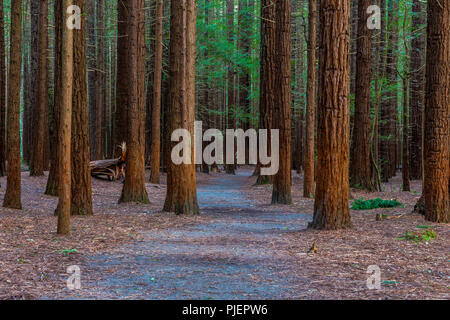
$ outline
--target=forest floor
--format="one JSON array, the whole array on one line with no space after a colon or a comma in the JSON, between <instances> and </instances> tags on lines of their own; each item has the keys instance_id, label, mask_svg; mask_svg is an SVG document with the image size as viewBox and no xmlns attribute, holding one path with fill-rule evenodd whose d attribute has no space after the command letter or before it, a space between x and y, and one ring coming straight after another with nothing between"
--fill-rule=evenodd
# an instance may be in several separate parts
<instances>
[{"instance_id":1,"label":"forest floor","mask_svg":"<svg viewBox=\"0 0 450 320\"><path fill-rule=\"evenodd\" d=\"M146 185L152 205L117 204L122 186L120 182L93 181L93 200L95 215L91 217L72 217L72 234L67 237L56 236L56 218L52 215L57 203L56 198L43 195L47 177L31 178L27 172L23 172L22 190L23 212L0 208L0 299L367 299L449 299L450 286L449 263L450 242L449 225L438 225L427 222L419 215L410 213L421 193L420 181L412 181L412 192L400 192L401 180L396 177L389 183L383 185L385 192L368 194L358 190L351 190L354 198L395 198L404 204L403 208L352 211L353 229L341 231L317 231L305 229L312 218L314 200L302 198L302 175L293 174L293 192L294 204L290 206L271 206L271 185L255 186L251 168L242 168L235 177L222 173L198 174L198 198L202 214L196 217L182 217L160 212L165 196L165 177L160 185ZM438 235L434 241L417 243L399 239L405 232L421 230L417 226L431 226ZM77 264L81 270L81 290L72 291L66 288L66 268ZM380 266L382 283L382 290L369 290L366 285L368 265ZM378 212L389 216L407 214L400 218L378 222L374 219ZM319 250L315 255L307 251L315 241ZM5 196L3 187L0 191L0 201ZM5 178L0 178L1 186L6 184Z\"/></svg>"}]
</instances>

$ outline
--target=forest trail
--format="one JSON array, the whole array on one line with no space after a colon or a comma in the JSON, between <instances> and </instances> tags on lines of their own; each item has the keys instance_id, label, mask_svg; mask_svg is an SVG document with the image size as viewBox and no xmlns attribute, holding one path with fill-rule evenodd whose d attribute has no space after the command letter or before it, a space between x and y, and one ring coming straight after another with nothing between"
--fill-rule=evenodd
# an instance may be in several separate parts
<instances>
[{"instance_id":1,"label":"forest trail","mask_svg":"<svg viewBox=\"0 0 450 320\"><path fill-rule=\"evenodd\" d=\"M276 208L268 213L256 210L252 201L247 199L241 191L247 184L251 171L238 171L236 176L221 175L213 177L207 185L199 185L198 190L198 198L202 214L211 216L211 222L188 226L181 229L170 229L146 232L143 241L121 248L114 255L100 255L89 257L87 266L89 271L100 275L101 281L91 281L75 294L75 298L148 299L270 299L295 298L301 289L305 290L302 279L294 278L293 268L299 268L284 250L279 250L284 234L304 228L305 220L311 220L310 215L285 213Z\"/></svg>"}]
</instances>

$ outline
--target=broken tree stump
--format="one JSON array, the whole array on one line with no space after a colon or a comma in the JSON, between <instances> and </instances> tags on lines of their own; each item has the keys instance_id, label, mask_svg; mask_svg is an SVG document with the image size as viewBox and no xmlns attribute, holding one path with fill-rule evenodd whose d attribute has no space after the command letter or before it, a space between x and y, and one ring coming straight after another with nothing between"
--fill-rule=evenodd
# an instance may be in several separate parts
<instances>
[{"instance_id":1,"label":"broken tree stump","mask_svg":"<svg viewBox=\"0 0 450 320\"><path fill-rule=\"evenodd\" d=\"M106 179L110 181L114 181L125 177L126 149L126 144L122 143L120 147L122 151L121 157L114 159L99 160L90 162L90 166L91 176L95 178L102 179Z\"/></svg>"}]
</instances>

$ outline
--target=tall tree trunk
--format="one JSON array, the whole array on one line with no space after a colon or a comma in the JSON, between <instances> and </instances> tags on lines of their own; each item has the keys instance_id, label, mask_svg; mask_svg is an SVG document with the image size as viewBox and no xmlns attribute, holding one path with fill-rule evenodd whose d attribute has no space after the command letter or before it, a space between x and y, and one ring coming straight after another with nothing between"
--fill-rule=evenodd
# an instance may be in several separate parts
<instances>
[{"instance_id":1,"label":"tall tree trunk","mask_svg":"<svg viewBox=\"0 0 450 320\"><path fill-rule=\"evenodd\" d=\"M409 80L406 76L403 79L403 120L402 118L403 126L403 141L402 148L403 146L402 153L402 183L404 192L410 192L410 186L409 153L409 93Z\"/></svg>"},{"instance_id":2,"label":"tall tree trunk","mask_svg":"<svg viewBox=\"0 0 450 320\"><path fill-rule=\"evenodd\" d=\"M90 155L90 159L95 159L95 123L96 101L96 51L96 4L95 0L87 0L87 25L88 31L87 35L88 39L87 55L88 61L87 60L88 68L88 103L89 115ZM122 68L119 68L120 55L118 55L118 67L117 84L123 78L119 78L119 74ZM127 42L125 38L123 41L118 41L118 47L124 43L122 42ZM118 4L118 10L120 15L120 8ZM119 95L119 90L117 90L117 95ZM121 20L120 16L118 18L120 22ZM117 103L117 108L120 106Z\"/></svg>"},{"instance_id":3,"label":"tall tree trunk","mask_svg":"<svg viewBox=\"0 0 450 320\"><path fill-rule=\"evenodd\" d=\"M66 22L71 14L66 12L68 7L71 5L73 0L63 0L62 6L63 12L63 18L60 22L62 23L61 29L63 30L62 39L62 49L61 70L62 74L61 93L61 101L59 131L60 136L58 140L60 156L60 165L59 169L60 181L59 200L57 212L58 212L58 219L57 234L66 235L70 233L70 217L71 195L71 135L72 101L73 77L73 29L67 27Z\"/></svg>"},{"instance_id":4,"label":"tall tree trunk","mask_svg":"<svg viewBox=\"0 0 450 320\"><path fill-rule=\"evenodd\" d=\"M306 128L306 145L304 151L304 161L303 165L304 169L304 197L311 197L314 195L315 169L315 146L316 98L316 67L317 15L317 0L309 0L309 17L308 46L308 69L307 92Z\"/></svg>"},{"instance_id":5,"label":"tall tree trunk","mask_svg":"<svg viewBox=\"0 0 450 320\"><path fill-rule=\"evenodd\" d=\"M169 107L170 121L169 133L171 134L174 130L181 128L188 130L192 137L194 137L195 87L195 50L196 26L195 28L196 7L195 0L171 0L171 27L170 50L170 103ZM168 166L167 189L167 193L163 211L174 212L177 214L199 214L196 190L195 165L192 160L190 164L181 164L179 165L172 163ZM193 145L190 159L193 160ZM174 142L169 145L174 146Z\"/></svg>"},{"instance_id":6,"label":"tall tree trunk","mask_svg":"<svg viewBox=\"0 0 450 320\"><path fill-rule=\"evenodd\" d=\"M261 5L261 54L260 77L260 129L267 129L269 134L267 139L268 143L268 154L270 154L271 140L270 131L272 127L272 121L275 102L275 77L276 73L275 64L276 48L275 50L276 28L275 22L276 16L276 4L271 0L264 0ZM264 184L271 183L273 179L272 176L267 176L259 175L256 184Z\"/></svg>"},{"instance_id":7,"label":"tall tree trunk","mask_svg":"<svg viewBox=\"0 0 450 320\"><path fill-rule=\"evenodd\" d=\"M35 145L37 141L37 126L36 119L38 118L39 98L39 22L40 0L30 0L30 10L31 18L28 24L27 22L28 18L25 18L24 25L24 30L29 29L25 26L30 25L30 32L29 36L31 41L29 49L29 55L30 59L29 64L29 80L23 83L23 89L28 92L27 108L24 110L24 116L27 120L23 129L27 133L28 138L23 146L25 155L24 160L29 164L31 176L34 172L33 163L34 161ZM24 44L28 42L26 36ZM43 175L43 173L39 173L38 175Z\"/></svg>"},{"instance_id":8,"label":"tall tree trunk","mask_svg":"<svg viewBox=\"0 0 450 320\"><path fill-rule=\"evenodd\" d=\"M144 0L129 0L129 6L128 29L128 44L129 56L128 64L129 68L128 105L127 151L126 170L125 182L119 202L134 202L148 204L149 202L148 195L145 186L145 80L145 54L145 23Z\"/></svg>"},{"instance_id":9,"label":"tall tree trunk","mask_svg":"<svg viewBox=\"0 0 450 320\"><path fill-rule=\"evenodd\" d=\"M397 107L397 69L398 25L398 5L396 1L388 1L388 39L387 46L386 69L386 76L388 81L387 86L393 88L388 88L383 94L384 98L381 104L381 121L380 132L381 136L380 151L382 174L382 180L386 182L395 175L397 160L397 116L398 112Z\"/></svg>"},{"instance_id":10,"label":"tall tree trunk","mask_svg":"<svg viewBox=\"0 0 450 320\"><path fill-rule=\"evenodd\" d=\"M424 187L425 209L425 219L434 222L446 223L450 222L450 200L449 196L450 168L449 136L450 96L450 32L444 32L450 30L450 1L428 1L428 10L427 48L426 69L426 88L425 109L424 154Z\"/></svg>"},{"instance_id":11,"label":"tall tree trunk","mask_svg":"<svg viewBox=\"0 0 450 320\"><path fill-rule=\"evenodd\" d=\"M227 75L228 81L227 87L228 87L227 95L228 93L227 101L228 99L227 114L227 129L235 129L235 116L234 118L235 100L236 93L235 86L235 68L233 59L230 53L230 59L228 67L228 71ZM227 35L227 39L234 52L235 45L234 34L234 22L235 0L227 0L227 24L228 30ZM227 174L235 174L235 164L225 164L225 170Z\"/></svg>"},{"instance_id":12,"label":"tall tree trunk","mask_svg":"<svg viewBox=\"0 0 450 320\"><path fill-rule=\"evenodd\" d=\"M318 150L317 183L315 194L314 215L311 227L317 229L342 229L351 227L351 222L348 202L349 198L349 133L350 129L349 122L349 94L350 68L349 61L350 39L350 0L325 0L321 2L320 21L319 88L318 131L317 152Z\"/></svg>"},{"instance_id":13,"label":"tall tree trunk","mask_svg":"<svg viewBox=\"0 0 450 320\"><path fill-rule=\"evenodd\" d=\"M370 152L371 140L370 131L371 127L370 118L371 118L370 109L371 87L371 50L372 44L371 31L366 25L371 13L367 13L367 8L373 3L369 0L362 0L358 2L358 14L359 20L358 25L355 84L355 111L351 152L350 179L351 183L354 187L361 188L371 191L375 190L375 186L372 182L371 165L371 150Z\"/></svg>"},{"instance_id":14,"label":"tall tree trunk","mask_svg":"<svg viewBox=\"0 0 450 320\"><path fill-rule=\"evenodd\" d=\"M238 18L239 34L239 41L238 39L240 54L244 56L244 59L250 59L251 51L251 40L252 31L251 27L252 15L251 9L249 4L249 0L239 0L239 14ZM250 74L247 63L242 63L239 78L239 106L246 115L250 114ZM250 119L239 119L243 128L248 130ZM249 159L246 155L246 161Z\"/></svg>"},{"instance_id":15,"label":"tall tree trunk","mask_svg":"<svg viewBox=\"0 0 450 320\"><path fill-rule=\"evenodd\" d=\"M4 176L6 173L6 115L6 72L5 49L5 43L4 16L4 12L3 1L0 1L0 61L0 176Z\"/></svg>"},{"instance_id":16,"label":"tall tree trunk","mask_svg":"<svg viewBox=\"0 0 450 320\"><path fill-rule=\"evenodd\" d=\"M96 76L96 95L95 118L95 154L94 159L98 160L104 158L104 142L103 118L104 110L104 78L105 66L103 56L104 41L103 36L104 23L103 18L104 4L104 0L97 0L97 53Z\"/></svg>"},{"instance_id":17,"label":"tall tree trunk","mask_svg":"<svg viewBox=\"0 0 450 320\"><path fill-rule=\"evenodd\" d=\"M412 180L419 180L422 178L423 164L423 116L425 73L422 67L425 56L425 36L421 29L425 25L424 16L422 12L422 5L420 0L413 0L413 7L412 26L415 33L411 42L411 67L410 90L410 98L409 102L411 110L411 133L410 156L410 175Z\"/></svg>"},{"instance_id":18,"label":"tall tree trunk","mask_svg":"<svg viewBox=\"0 0 450 320\"><path fill-rule=\"evenodd\" d=\"M156 0L156 14L155 37L155 59L154 57L153 98L151 124L151 139L150 162L150 182L152 183L159 184L160 180L160 175L161 135L161 98L162 76L162 64L163 18L163 0Z\"/></svg>"},{"instance_id":19,"label":"tall tree trunk","mask_svg":"<svg viewBox=\"0 0 450 320\"><path fill-rule=\"evenodd\" d=\"M7 186L3 206L9 208L18 209L22 209L21 198L21 176L20 133L20 100L22 51L21 53L22 37L22 19L21 10L22 0L11 0L11 34L10 53L9 82L7 120L7 153L8 163Z\"/></svg>"},{"instance_id":20,"label":"tall tree trunk","mask_svg":"<svg viewBox=\"0 0 450 320\"><path fill-rule=\"evenodd\" d=\"M129 0L118 0L118 31L117 54L117 69L116 92L116 104L115 121L114 140L115 156L118 157L120 152L121 152L118 147L122 142L126 141L127 135L127 126L128 122L127 120L128 98L129 71L128 60L128 30Z\"/></svg>"},{"instance_id":21,"label":"tall tree trunk","mask_svg":"<svg viewBox=\"0 0 450 320\"><path fill-rule=\"evenodd\" d=\"M279 129L280 142L279 140L279 169L274 178L272 201L273 204L292 204L291 185L291 100L291 48L290 44L291 36L291 0L279 0L276 5L275 44L276 51L275 62L275 68L276 72L275 81L275 96L278 102L274 104L273 117L273 129Z\"/></svg>"},{"instance_id":22,"label":"tall tree trunk","mask_svg":"<svg viewBox=\"0 0 450 320\"><path fill-rule=\"evenodd\" d=\"M71 215L89 215L93 214L92 203L91 177L90 173L89 128L87 99L86 40L86 16L82 14L81 19L81 29L74 32L73 47L74 47L73 60L74 65L73 76L72 119L72 134L71 154L72 166L71 189ZM86 4L86 0L73 0L73 3L79 7L82 13L85 12Z\"/></svg>"},{"instance_id":23,"label":"tall tree trunk","mask_svg":"<svg viewBox=\"0 0 450 320\"><path fill-rule=\"evenodd\" d=\"M53 108L52 112L53 120L52 141L51 164L50 170L45 193L48 195L57 196L59 191L59 168L60 156L58 140L60 135L59 131L60 121L61 95L61 83L62 79L61 72L61 64L62 56L61 58L62 46L62 20L63 18L62 5L61 1L54 1L55 27L54 56L55 63L54 64L54 85Z\"/></svg>"},{"instance_id":24,"label":"tall tree trunk","mask_svg":"<svg viewBox=\"0 0 450 320\"><path fill-rule=\"evenodd\" d=\"M44 161L45 125L45 110L48 109L48 84L47 65L48 35L48 2L45 0L39 0L39 32L38 47L39 51L38 60L38 83L36 84L38 89L38 96L36 110L34 114L34 135L34 142L32 145L33 154L30 172L31 176L44 176Z\"/></svg>"}]
</instances>

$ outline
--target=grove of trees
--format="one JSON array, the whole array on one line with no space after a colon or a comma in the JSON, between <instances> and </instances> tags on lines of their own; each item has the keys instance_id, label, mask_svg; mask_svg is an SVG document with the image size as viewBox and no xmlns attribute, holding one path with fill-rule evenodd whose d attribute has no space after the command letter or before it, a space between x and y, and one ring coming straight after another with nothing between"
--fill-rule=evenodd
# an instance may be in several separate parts
<instances>
[{"instance_id":1,"label":"grove of trees","mask_svg":"<svg viewBox=\"0 0 450 320\"><path fill-rule=\"evenodd\" d=\"M423 210L426 221L448 223L450 219L450 140L449 135L450 99L450 0L358 0L63 0L0 0L0 176L8 175L3 207L21 210L21 170L26 166L31 176L42 176L49 170L45 194L58 196L58 234L70 233L70 215L93 215L90 161L116 158L126 151L125 178L119 202L147 204L152 200L146 189L146 183L159 184L161 172L167 173L167 193L163 210L180 214L198 214L196 171L210 172L221 169L221 164L173 164L170 152L177 143L170 140L173 131L183 127L194 137L194 121L203 121L203 129L279 129L280 171L273 177L258 176L258 184L273 183L272 204L293 204L291 170L304 173L303 196L315 199L314 216L310 227L317 229L344 229L352 226L349 207L350 187L372 192L381 190L383 183L402 171L402 191L410 191L410 180L423 180ZM238 166L228 164L222 169L228 174L235 174ZM254 175L260 174L258 162ZM146 168L151 170L146 182ZM118 148L126 142L126 150ZM194 143L190 156L194 158Z\"/></svg>"}]
</instances>

